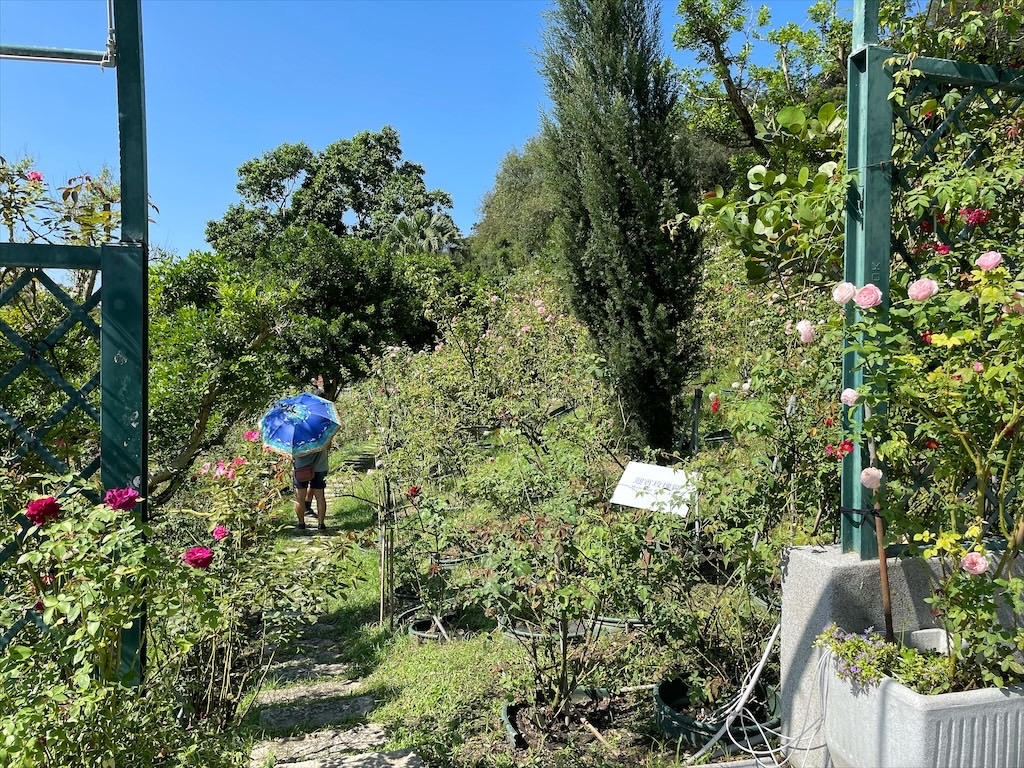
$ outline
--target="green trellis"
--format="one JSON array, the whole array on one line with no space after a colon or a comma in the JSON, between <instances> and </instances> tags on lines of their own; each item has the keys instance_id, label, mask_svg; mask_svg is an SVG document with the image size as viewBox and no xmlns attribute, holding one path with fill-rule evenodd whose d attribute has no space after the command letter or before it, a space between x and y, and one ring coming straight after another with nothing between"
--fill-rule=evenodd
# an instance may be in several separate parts
<instances>
[{"instance_id":1,"label":"green trellis","mask_svg":"<svg viewBox=\"0 0 1024 768\"><path fill-rule=\"evenodd\" d=\"M963 148L963 167L971 167L983 156L987 149L973 141L963 119L967 110L983 110L994 117L1024 112L1024 71L922 57L914 60L915 78L900 107L889 99L894 83L884 64L894 53L879 45L879 0L854 0L853 52L849 61L847 164L855 179L847 194L845 240L845 280L859 286L871 282L888 297L890 258L896 253L913 269L913 255L909 242L914 223L891 220L894 196L910 191L915 171L941 151L948 151L950 137L956 136ZM878 553L874 530L853 517L870 506L871 494L860 484L859 475L868 462L867 454L853 451L843 462L841 507L853 513L842 517L841 538L843 552L857 552L862 559L875 559ZM930 98L940 100L954 88L960 99L942 122L925 133L911 117L908 106ZM845 353L843 361L843 387L857 388L863 384L863 371L855 369L853 353ZM918 146L909 158L893 158L894 134ZM934 231L939 240L949 245L959 234L938 221ZM843 427L848 430L856 424L848 422Z\"/></svg>"},{"instance_id":2,"label":"green trellis","mask_svg":"<svg viewBox=\"0 0 1024 768\"><path fill-rule=\"evenodd\" d=\"M0 45L0 57L91 64L116 68L120 156L121 226L120 240L95 247L30 243L0 243L0 266L19 268L20 274L0 294L0 307L10 302L32 282L51 293L68 314L42 341L30 341L0 319L0 333L21 355L12 369L0 372L0 394L30 369L46 378L68 398L62 407L29 427L1 405L0 418L18 446L12 458L16 462L33 454L57 474L69 474L73 470L46 442L47 435L74 411L99 425L99 453L76 473L87 479L99 472L103 487L130 487L147 496L147 473L148 277L148 200L141 0L108 0L110 34L106 52ZM48 356L76 325L99 340L100 359L84 385L74 386L47 361ZM97 270L100 276L99 287L79 305L44 270ZM121 673L138 677L142 661L142 621L123 634ZM0 649L6 645L23 625L42 620L32 610L14 627L1 628ZM16 550L15 542L7 542L0 551L0 562ZM147 517L145 503L135 508L143 520ZM95 390L99 389L99 406L95 406Z\"/></svg>"}]
</instances>

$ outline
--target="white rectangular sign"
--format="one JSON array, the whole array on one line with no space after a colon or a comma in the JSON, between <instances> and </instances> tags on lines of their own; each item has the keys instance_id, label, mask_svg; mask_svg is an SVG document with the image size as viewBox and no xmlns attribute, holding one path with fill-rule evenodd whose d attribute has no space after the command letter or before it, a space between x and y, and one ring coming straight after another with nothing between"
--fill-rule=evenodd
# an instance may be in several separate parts
<instances>
[{"instance_id":1,"label":"white rectangular sign","mask_svg":"<svg viewBox=\"0 0 1024 768\"><path fill-rule=\"evenodd\" d=\"M610 502L636 508L662 511L686 516L691 504L696 512L697 499L696 475L687 475L684 471L666 467L630 461L622 474Z\"/></svg>"}]
</instances>

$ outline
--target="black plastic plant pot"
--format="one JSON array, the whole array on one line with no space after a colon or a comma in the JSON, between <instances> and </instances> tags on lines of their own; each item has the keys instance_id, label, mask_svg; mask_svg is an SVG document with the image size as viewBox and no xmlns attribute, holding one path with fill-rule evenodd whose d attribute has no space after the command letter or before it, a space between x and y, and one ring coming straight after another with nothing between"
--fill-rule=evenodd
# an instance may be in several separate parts
<instances>
[{"instance_id":1,"label":"black plastic plant pot","mask_svg":"<svg viewBox=\"0 0 1024 768\"><path fill-rule=\"evenodd\" d=\"M408 634L412 637L416 638L418 642L444 642L445 638L438 629L432 617L423 617L413 619L408 626ZM455 617L451 615L441 617L442 623L446 626L446 630L451 634L450 628L453 624Z\"/></svg>"},{"instance_id":2,"label":"black plastic plant pot","mask_svg":"<svg viewBox=\"0 0 1024 768\"><path fill-rule=\"evenodd\" d=\"M504 703L501 710L501 719L506 735L506 739L513 750L524 749L529 746L525 738L516 726L517 715L522 710L537 706L538 705L526 702L517 701ZM610 695L608 689L600 688L578 688L573 690L570 696L571 701L575 703L581 703L591 700L607 699ZM543 702L545 697L538 692L537 698L539 703Z\"/></svg>"},{"instance_id":3,"label":"black plastic plant pot","mask_svg":"<svg viewBox=\"0 0 1024 768\"><path fill-rule=\"evenodd\" d=\"M510 626L506 624L505 633L508 638L523 641L548 642L558 640L559 632L551 632L530 623L521 621L514 621ZM570 640L574 640L586 637L590 629L590 622L578 620L569 622L566 638Z\"/></svg>"},{"instance_id":4,"label":"black plastic plant pot","mask_svg":"<svg viewBox=\"0 0 1024 768\"><path fill-rule=\"evenodd\" d=\"M663 733L689 750L700 750L720 730L725 720L709 721L697 720L685 712L690 708L687 685L681 680L665 680L657 684L654 690L655 720L657 726ZM776 692L757 684L753 694L754 705L747 704L757 717L757 724L750 724L749 719L744 721L735 720L727 733L723 735L718 744L725 753L732 753L738 750L736 743L752 746L763 742L765 735L762 729L778 729L781 721L778 715L778 696Z\"/></svg>"},{"instance_id":5,"label":"black plastic plant pot","mask_svg":"<svg viewBox=\"0 0 1024 768\"><path fill-rule=\"evenodd\" d=\"M597 635L608 635L644 629L649 625L638 617L623 617L598 616L594 622L595 630Z\"/></svg>"},{"instance_id":6,"label":"black plastic plant pot","mask_svg":"<svg viewBox=\"0 0 1024 768\"><path fill-rule=\"evenodd\" d=\"M730 430L724 429L707 434L703 438L704 444L708 446L717 446L733 441L733 435Z\"/></svg>"}]
</instances>

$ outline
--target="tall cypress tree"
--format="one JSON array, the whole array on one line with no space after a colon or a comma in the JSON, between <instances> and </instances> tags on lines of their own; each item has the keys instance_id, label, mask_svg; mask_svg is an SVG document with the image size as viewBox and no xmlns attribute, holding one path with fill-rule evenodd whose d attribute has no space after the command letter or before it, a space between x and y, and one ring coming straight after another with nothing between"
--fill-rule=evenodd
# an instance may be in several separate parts
<instances>
[{"instance_id":1,"label":"tall cypress tree","mask_svg":"<svg viewBox=\"0 0 1024 768\"><path fill-rule=\"evenodd\" d=\"M669 63L661 54L659 14L655 0L559 0L545 29L542 67L552 104L544 129L552 160L550 177L558 196L559 245L571 280L573 306L607 354L621 398L634 425L652 447L670 448L673 437L672 398L696 360L697 345L686 335L699 279L699 238L687 232L673 242L660 226L679 211L692 211L693 201L675 106L679 88Z\"/></svg>"}]
</instances>

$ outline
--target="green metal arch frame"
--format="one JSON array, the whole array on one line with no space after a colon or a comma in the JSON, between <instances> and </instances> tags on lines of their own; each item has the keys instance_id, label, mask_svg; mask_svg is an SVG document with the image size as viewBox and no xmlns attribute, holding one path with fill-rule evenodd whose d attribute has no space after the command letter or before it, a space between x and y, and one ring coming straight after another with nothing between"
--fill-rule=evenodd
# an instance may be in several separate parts
<instances>
[{"instance_id":1,"label":"green metal arch frame","mask_svg":"<svg viewBox=\"0 0 1024 768\"><path fill-rule=\"evenodd\" d=\"M148 184L141 0L113 0L113 42L106 52L84 51L0 45L0 57L49 61L92 63L116 67L121 191L121 241L96 247L14 243L0 243L0 264L37 270L82 268L99 269L102 276L100 338L100 477L103 487L133 487L144 497L148 495L148 461L146 437L148 430ZM143 620L139 620L123 636L121 674L139 680L143 663ZM147 506L142 502L135 511L142 521L147 520Z\"/></svg>"}]
</instances>

